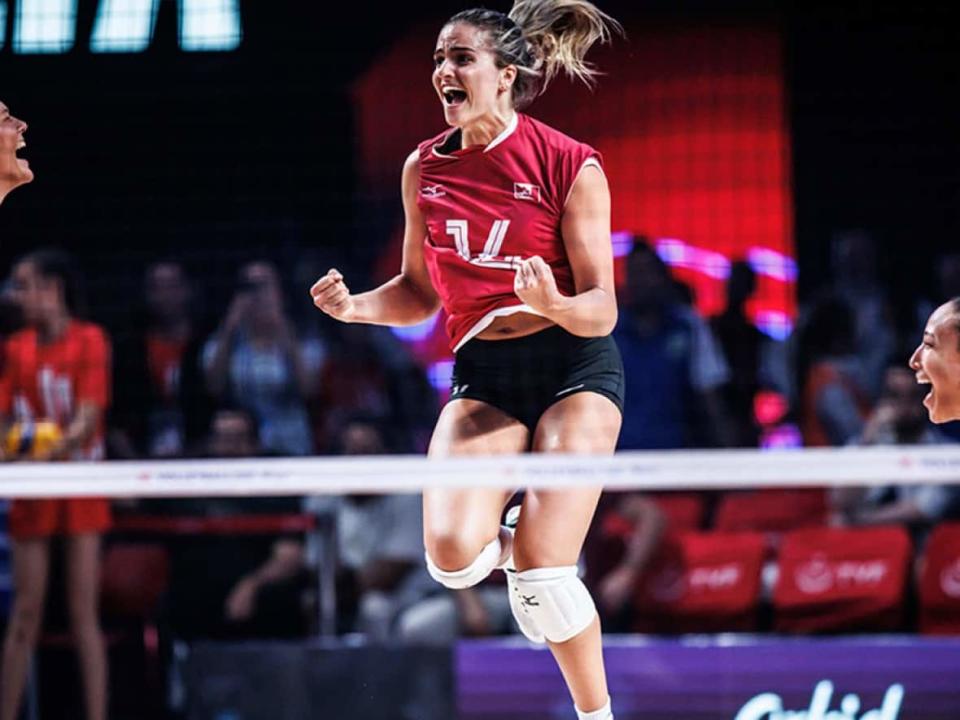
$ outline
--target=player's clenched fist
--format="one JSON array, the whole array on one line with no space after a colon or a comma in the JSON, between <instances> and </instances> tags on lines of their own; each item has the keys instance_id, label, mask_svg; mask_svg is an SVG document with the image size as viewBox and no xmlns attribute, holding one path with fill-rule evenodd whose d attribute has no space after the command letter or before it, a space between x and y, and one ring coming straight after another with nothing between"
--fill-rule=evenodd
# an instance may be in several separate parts
<instances>
[{"instance_id":1,"label":"player's clenched fist","mask_svg":"<svg viewBox=\"0 0 960 720\"><path fill-rule=\"evenodd\" d=\"M349 289L344 282L342 274L337 269L331 269L311 287L310 292L314 305L325 313L338 320L349 323L353 318L355 311L355 304Z\"/></svg>"},{"instance_id":2,"label":"player's clenched fist","mask_svg":"<svg viewBox=\"0 0 960 720\"><path fill-rule=\"evenodd\" d=\"M561 297L551 267L539 256L534 256L521 261L517 267L514 282L514 291L517 296L532 308L546 315L550 310L556 306Z\"/></svg>"}]
</instances>

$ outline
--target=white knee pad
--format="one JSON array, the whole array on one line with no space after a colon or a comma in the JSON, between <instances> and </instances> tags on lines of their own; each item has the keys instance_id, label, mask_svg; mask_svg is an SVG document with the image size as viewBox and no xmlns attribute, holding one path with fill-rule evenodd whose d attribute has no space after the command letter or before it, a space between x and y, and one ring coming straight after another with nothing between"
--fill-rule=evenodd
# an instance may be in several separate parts
<instances>
[{"instance_id":1,"label":"white knee pad","mask_svg":"<svg viewBox=\"0 0 960 720\"><path fill-rule=\"evenodd\" d=\"M483 581L497 566L502 551L502 547L499 536L485 546L475 560L467 567L453 571L441 570L426 553L425 555L427 569L432 578L446 587L453 589L463 589L471 587Z\"/></svg>"},{"instance_id":2,"label":"white knee pad","mask_svg":"<svg viewBox=\"0 0 960 720\"><path fill-rule=\"evenodd\" d=\"M589 592L578 576L576 565L529 569L516 573L514 588L519 602L510 603L515 613L523 612L525 623L534 625L547 640L557 643L567 641L584 631L597 615L595 605Z\"/></svg>"}]
</instances>

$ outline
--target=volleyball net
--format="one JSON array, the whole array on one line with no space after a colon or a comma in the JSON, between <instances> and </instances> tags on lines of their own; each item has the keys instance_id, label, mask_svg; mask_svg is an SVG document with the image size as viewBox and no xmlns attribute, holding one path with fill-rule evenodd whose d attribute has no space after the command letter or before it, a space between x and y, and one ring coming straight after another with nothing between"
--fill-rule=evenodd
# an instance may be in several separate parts
<instances>
[{"instance_id":1,"label":"volleyball net","mask_svg":"<svg viewBox=\"0 0 960 720\"><path fill-rule=\"evenodd\" d=\"M546 454L431 459L419 456L380 456L47 463L20 462L0 465L0 495L29 498L75 496L143 497L331 495L365 493L414 493L428 487L554 488L599 485L609 490L713 490L779 487L876 486L893 485L960 484L960 447L947 445L832 448L774 451L736 450L631 451L609 456Z\"/></svg>"},{"instance_id":2,"label":"volleyball net","mask_svg":"<svg viewBox=\"0 0 960 720\"><path fill-rule=\"evenodd\" d=\"M542 454L442 459L406 456L221 459L82 463L8 463L0 466L2 498L108 497L114 499L114 522L105 539L101 603L112 653L137 651L156 664L169 644L165 686L151 686L150 673L113 667L126 678L116 691L117 703L193 712L196 708L257 713L262 704L305 718L315 707L336 708L359 718L382 717L362 702L375 685L380 703L417 708L417 717L496 720L515 717L519 696L530 718L550 718L550 708L567 707L566 690L548 655L517 636L498 577L474 589L486 617L483 638L471 638L452 595L424 574L418 494L428 487L561 488L604 486L606 494L584 547L581 570L604 622L607 669L618 718L739 720L784 716L789 712L847 712L836 717L940 720L960 713L960 541L954 498L960 490L960 446L894 446L832 449L622 452L610 457ZM913 498L922 510L932 488L941 488L939 515L920 522L918 517L837 524L833 505L847 490L878 503L882 494ZM358 592L357 580L380 547L395 562L402 554L410 565L396 592ZM636 558L636 536L655 528L630 590L617 601L610 579ZM0 589L9 594L11 575L0 566ZM252 577L271 579L246 596ZM41 658L56 654L49 642L41 645ZM130 635L131 619L143 626Z\"/></svg>"}]
</instances>

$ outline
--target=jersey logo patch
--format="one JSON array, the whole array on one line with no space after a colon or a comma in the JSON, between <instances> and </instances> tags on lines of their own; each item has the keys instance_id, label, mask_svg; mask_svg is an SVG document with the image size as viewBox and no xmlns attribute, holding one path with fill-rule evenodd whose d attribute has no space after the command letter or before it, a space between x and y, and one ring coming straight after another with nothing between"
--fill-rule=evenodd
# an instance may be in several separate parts
<instances>
[{"instance_id":1,"label":"jersey logo patch","mask_svg":"<svg viewBox=\"0 0 960 720\"><path fill-rule=\"evenodd\" d=\"M420 192L424 197L433 198L445 197L446 193L442 185L435 185L433 186L426 186L422 188Z\"/></svg>"},{"instance_id":2,"label":"jersey logo patch","mask_svg":"<svg viewBox=\"0 0 960 720\"><path fill-rule=\"evenodd\" d=\"M531 201L537 203L541 203L541 190L539 186L527 183L522 183L514 182L514 195L515 199Z\"/></svg>"}]
</instances>

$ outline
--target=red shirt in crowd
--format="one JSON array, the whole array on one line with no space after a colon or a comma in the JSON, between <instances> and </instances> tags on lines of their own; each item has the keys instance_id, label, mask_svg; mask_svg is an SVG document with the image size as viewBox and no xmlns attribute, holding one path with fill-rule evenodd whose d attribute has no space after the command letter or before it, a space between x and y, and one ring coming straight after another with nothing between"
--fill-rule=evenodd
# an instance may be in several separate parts
<instances>
[{"instance_id":1,"label":"red shirt in crowd","mask_svg":"<svg viewBox=\"0 0 960 720\"><path fill-rule=\"evenodd\" d=\"M47 420L55 422L64 429L71 423L81 403L92 402L105 411L110 400L110 345L101 327L73 319L60 339L48 344L39 344L37 330L28 329L15 333L4 343L2 373L0 377L0 413L20 422ZM111 521L109 501L97 498L72 498L52 500L18 500L11 504L9 522L10 535L18 539L44 537L56 534L100 533L110 527ZM81 460L103 459L104 453L104 428L102 417L100 427L86 447L76 452L72 459Z\"/></svg>"},{"instance_id":2,"label":"red shirt in crowd","mask_svg":"<svg viewBox=\"0 0 960 720\"><path fill-rule=\"evenodd\" d=\"M45 420L55 422L64 430L71 422L79 405L89 401L105 411L109 403L110 389L110 350L108 341L102 329L94 324L72 320L61 337L49 344L39 344L37 330L30 328L11 335L5 344L3 373L0 377L0 412L17 422ZM101 426L86 448L79 451L74 459L99 459L103 457L104 436L102 420Z\"/></svg>"}]
</instances>

